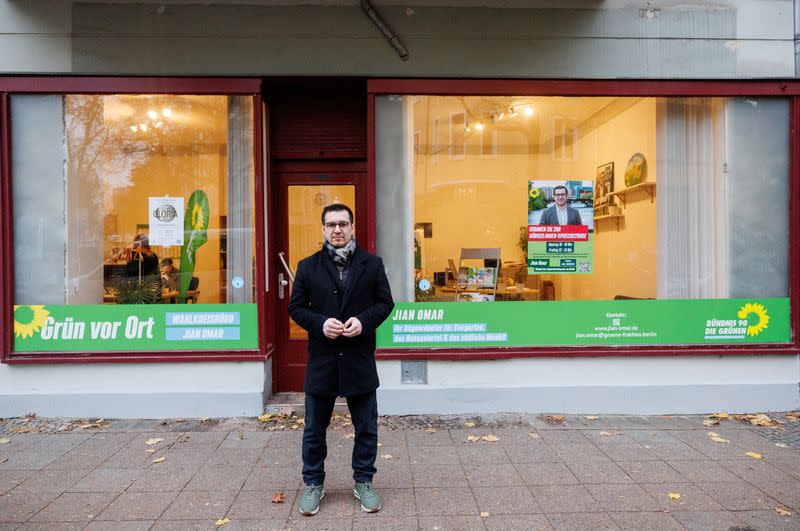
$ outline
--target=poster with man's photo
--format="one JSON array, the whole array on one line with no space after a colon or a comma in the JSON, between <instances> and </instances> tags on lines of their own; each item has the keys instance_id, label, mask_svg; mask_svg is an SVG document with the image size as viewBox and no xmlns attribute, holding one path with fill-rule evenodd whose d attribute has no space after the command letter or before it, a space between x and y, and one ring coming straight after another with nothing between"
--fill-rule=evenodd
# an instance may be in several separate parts
<instances>
[{"instance_id":1,"label":"poster with man's photo","mask_svg":"<svg viewBox=\"0 0 800 531\"><path fill-rule=\"evenodd\" d=\"M534 180L528 182L528 274L554 273L561 274L588 274L593 272L593 243L594 197L593 181L575 180Z\"/></svg>"}]
</instances>

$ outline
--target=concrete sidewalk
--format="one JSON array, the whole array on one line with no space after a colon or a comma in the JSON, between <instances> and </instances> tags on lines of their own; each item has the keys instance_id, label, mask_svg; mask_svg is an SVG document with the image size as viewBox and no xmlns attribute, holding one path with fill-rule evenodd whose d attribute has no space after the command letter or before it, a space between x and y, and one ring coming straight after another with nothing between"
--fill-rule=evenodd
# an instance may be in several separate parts
<instances>
[{"instance_id":1,"label":"concrete sidewalk","mask_svg":"<svg viewBox=\"0 0 800 531\"><path fill-rule=\"evenodd\" d=\"M353 496L349 464L353 430L346 417L336 417L329 432L326 491L318 516L306 517L299 515L301 419L273 416L266 422L244 419L77 421L73 419L4 419L0 427L0 530L23 529L266 529L505 529L670 529L800 529L800 424L783 414L769 414L784 423L775 429L729 419L707 428L702 416L645 417L500 415L476 417L381 417L380 445L375 482L384 499L379 514L363 514ZM283 504L270 501L277 493L283 493ZM746 455L746 451L763 455L762 460Z\"/></svg>"}]
</instances>

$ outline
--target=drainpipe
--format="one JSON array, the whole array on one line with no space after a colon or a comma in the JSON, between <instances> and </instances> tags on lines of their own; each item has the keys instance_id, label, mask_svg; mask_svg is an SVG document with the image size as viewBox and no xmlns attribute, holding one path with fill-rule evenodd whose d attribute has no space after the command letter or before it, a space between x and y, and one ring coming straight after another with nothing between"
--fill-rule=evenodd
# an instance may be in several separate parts
<instances>
[{"instance_id":1,"label":"drainpipe","mask_svg":"<svg viewBox=\"0 0 800 531\"><path fill-rule=\"evenodd\" d=\"M408 61L409 53L399 38L383 19L369 0L360 0L360 4L363 12L379 30L398 54L402 61Z\"/></svg>"}]
</instances>

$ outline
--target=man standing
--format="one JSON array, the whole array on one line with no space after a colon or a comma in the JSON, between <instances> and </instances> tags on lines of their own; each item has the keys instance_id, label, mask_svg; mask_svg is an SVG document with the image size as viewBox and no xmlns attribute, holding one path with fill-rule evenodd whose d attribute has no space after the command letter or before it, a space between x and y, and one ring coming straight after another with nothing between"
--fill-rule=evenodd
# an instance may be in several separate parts
<instances>
[{"instance_id":1,"label":"man standing","mask_svg":"<svg viewBox=\"0 0 800 531\"><path fill-rule=\"evenodd\" d=\"M543 211L538 225L581 225L582 221L578 210L567 205L568 191L566 187L562 185L556 185L553 190L553 196L556 204Z\"/></svg>"},{"instance_id":2,"label":"man standing","mask_svg":"<svg viewBox=\"0 0 800 531\"><path fill-rule=\"evenodd\" d=\"M374 356L376 343L376 329L391 314L394 304L382 260L359 247L354 240L353 214L350 208L342 204L332 204L322 210L323 249L299 262L288 309L291 318L308 332L308 362L305 380L305 424L302 446L304 492L300 501L300 512L305 515L317 514L324 491L324 463L327 453L326 434L337 395L346 397L355 432L352 462L355 495L365 512L377 512L381 506L380 498L372 483L377 447L377 411L376 390L379 384Z\"/></svg>"}]
</instances>

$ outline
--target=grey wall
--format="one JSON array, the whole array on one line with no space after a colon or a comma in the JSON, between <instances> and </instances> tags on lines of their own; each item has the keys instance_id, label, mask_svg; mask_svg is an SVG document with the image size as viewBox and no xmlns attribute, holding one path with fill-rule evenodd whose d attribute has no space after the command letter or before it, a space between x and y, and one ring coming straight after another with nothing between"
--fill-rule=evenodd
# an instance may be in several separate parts
<instances>
[{"instance_id":1,"label":"grey wall","mask_svg":"<svg viewBox=\"0 0 800 531\"><path fill-rule=\"evenodd\" d=\"M320 75L615 78L634 77L720 78L795 77L795 8L793 0L731 0L716 2L626 2L621 0L560 2L513 2L416 0L412 9L393 0L375 3L410 51L410 60L403 63L357 7L358 1L318 1L316 5L278 5L274 2L241 2L260 5L237 5L226 1L205 5L178 3L75 3L65 0L22 1L0 0L0 72L41 72L238 75ZM314 4L314 0L279 2L283 4ZM491 5L532 7L487 8Z\"/></svg>"}]
</instances>

